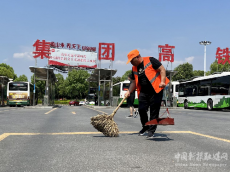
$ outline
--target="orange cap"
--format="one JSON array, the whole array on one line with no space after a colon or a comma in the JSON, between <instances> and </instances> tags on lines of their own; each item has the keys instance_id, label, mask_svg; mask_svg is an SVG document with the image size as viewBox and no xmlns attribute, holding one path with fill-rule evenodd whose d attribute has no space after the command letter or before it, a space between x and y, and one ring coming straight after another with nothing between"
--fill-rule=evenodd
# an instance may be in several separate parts
<instances>
[{"instance_id":1,"label":"orange cap","mask_svg":"<svg viewBox=\"0 0 230 172\"><path fill-rule=\"evenodd\" d=\"M130 51L127 56L128 58L128 60L126 64L127 64L135 57L139 55L139 51L136 49L131 51Z\"/></svg>"}]
</instances>

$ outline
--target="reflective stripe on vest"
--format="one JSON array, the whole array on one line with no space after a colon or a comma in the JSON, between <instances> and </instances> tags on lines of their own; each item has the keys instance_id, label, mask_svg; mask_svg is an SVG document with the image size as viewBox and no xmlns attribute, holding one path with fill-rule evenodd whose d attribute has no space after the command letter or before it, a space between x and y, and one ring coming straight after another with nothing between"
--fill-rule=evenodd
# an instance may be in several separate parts
<instances>
[{"instance_id":1,"label":"reflective stripe on vest","mask_svg":"<svg viewBox=\"0 0 230 172\"><path fill-rule=\"evenodd\" d=\"M158 93L164 88L160 88L159 85L161 81L161 79L160 72L159 72L153 68L152 69L152 64L149 58L151 57L143 57L144 70L143 71L150 82L156 93ZM136 86L138 94L138 98L139 96L140 90L141 88L138 81L138 76L137 67L135 66L133 66L133 71L135 78ZM165 84L167 85L169 82L169 80L166 76L166 79Z\"/></svg>"},{"instance_id":2,"label":"reflective stripe on vest","mask_svg":"<svg viewBox=\"0 0 230 172\"><path fill-rule=\"evenodd\" d=\"M156 72L158 73L154 76L156 77L153 77L150 81L151 85L160 74L160 72ZM146 67L148 67L153 64L150 62L146 64L143 71L146 71L144 70L148 68Z\"/></svg>"},{"instance_id":3,"label":"reflective stripe on vest","mask_svg":"<svg viewBox=\"0 0 230 172\"><path fill-rule=\"evenodd\" d=\"M151 65L152 65L150 61L149 63L144 66L144 70Z\"/></svg>"},{"instance_id":4,"label":"reflective stripe on vest","mask_svg":"<svg viewBox=\"0 0 230 172\"><path fill-rule=\"evenodd\" d=\"M160 74L160 72L157 72L157 73L150 81L151 85L155 80Z\"/></svg>"}]
</instances>

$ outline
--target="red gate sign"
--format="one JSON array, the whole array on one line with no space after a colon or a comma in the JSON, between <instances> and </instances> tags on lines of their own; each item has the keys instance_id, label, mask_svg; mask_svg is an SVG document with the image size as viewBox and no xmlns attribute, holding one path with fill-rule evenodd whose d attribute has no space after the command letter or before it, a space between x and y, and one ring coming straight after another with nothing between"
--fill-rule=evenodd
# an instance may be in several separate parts
<instances>
[{"instance_id":1,"label":"red gate sign","mask_svg":"<svg viewBox=\"0 0 230 172\"><path fill-rule=\"evenodd\" d=\"M49 59L49 55L51 54L50 51L50 44L52 43L48 42L44 41L46 40L39 41L41 40L37 40L33 45L35 47L35 51L32 53L36 55L33 56L34 58L41 57L42 60L43 58L44 57L45 57Z\"/></svg>"},{"instance_id":2,"label":"red gate sign","mask_svg":"<svg viewBox=\"0 0 230 172\"><path fill-rule=\"evenodd\" d=\"M174 54L172 50L173 48L174 50L175 46L170 46L167 44L163 45L159 45L158 48L160 49L159 52L159 61L161 62L163 58L163 62L164 61L174 62Z\"/></svg>"},{"instance_id":3,"label":"red gate sign","mask_svg":"<svg viewBox=\"0 0 230 172\"><path fill-rule=\"evenodd\" d=\"M110 60L114 61L115 55L115 43L99 43L99 60Z\"/></svg>"},{"instance_id":4,"label":"red gate sign","mask_svg":"<svg viewBox=\"0 0 230 172\"><path fill-rule=\"evenodd\" d=\"M219 47L218 46L216 53L216 57L218 60L218 64L221 64L219 63L224 64L227 62L230 64L230 60L229 57L230 59L229 52L230 54L229 48L222 49Z\"/></svg>"}]
</instances>

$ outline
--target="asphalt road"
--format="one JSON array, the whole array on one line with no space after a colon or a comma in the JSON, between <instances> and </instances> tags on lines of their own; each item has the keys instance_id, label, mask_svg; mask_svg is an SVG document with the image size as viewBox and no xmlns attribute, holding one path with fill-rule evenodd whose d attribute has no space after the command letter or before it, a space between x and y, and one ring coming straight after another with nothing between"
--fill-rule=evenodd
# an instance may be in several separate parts
<instances>
[{"instance_id":1,"label":"asphalt road","mask_svg":"<svg viewBox=\"0 0 230 172\"><path fill-rule=\"evenodd\" d=\"M125 172L138 171L177 171L181 172L188 171L230 171L230 116L230 112L219 111L172 109L168 110L175 121L175 126L158 126L155 138L147 139L146 136L138 136L137 134L141 127L140 121L139 117L135 118L126 118L129 114L128 108L120 108L116 114L114 120L118 125L120 132L120 136L114 138L106 137L102 134L96 131L90 123L90 117L103 113L111 114L114 108L96 108L84 107L64 106L60 108L46 109L37 109L18 107L0 107L0 171L3 172L21 171L25 172L74 171L96 171L101 172L120 171ZM160 115L166 110L161 109Z\"/></svg>"}]
</instances>

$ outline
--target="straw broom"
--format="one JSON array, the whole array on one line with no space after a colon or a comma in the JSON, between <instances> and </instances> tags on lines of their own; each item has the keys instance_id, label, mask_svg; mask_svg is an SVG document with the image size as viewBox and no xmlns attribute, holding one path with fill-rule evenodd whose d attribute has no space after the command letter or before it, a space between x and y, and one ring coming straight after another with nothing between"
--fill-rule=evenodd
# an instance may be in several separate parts
<instances>
[{"instance_id":1,"label":"straw broom","mask_svg":"<svg viewBox=\"0 0 230 172\"><path fill-rule=\"evenodd\" d=\"M91 123L94 127L96 129L101 132L106 136L113 137L118 137L119 135L119 130L117 125L113 120L113 118L115 114L119 108L126 98L127 97L124 97L118 106L113 112L113 113L109 115L103 114L99 114L93 117L91 117Z\"/></svg>"}]
</instances>

